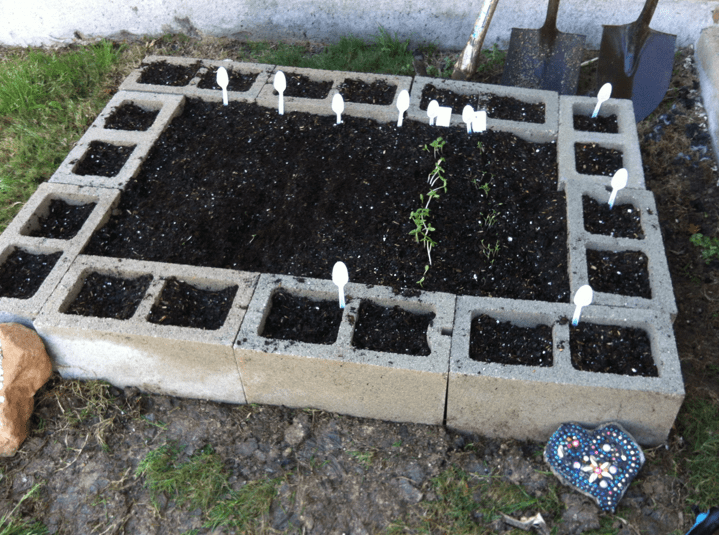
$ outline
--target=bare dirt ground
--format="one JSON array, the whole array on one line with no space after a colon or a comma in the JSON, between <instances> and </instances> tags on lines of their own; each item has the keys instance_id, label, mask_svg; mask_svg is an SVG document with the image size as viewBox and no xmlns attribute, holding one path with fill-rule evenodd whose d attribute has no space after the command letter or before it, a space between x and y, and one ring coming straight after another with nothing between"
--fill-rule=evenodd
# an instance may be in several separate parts
<instances>
[{"instance_id":1,"label":"bare dirt ground","mask_svg":"<svg viewBox=\"0 0 719 535\"><path fill-rule=\"evenodd\" d=\"M288 533L511 533L498 512L517 517L542 513L551 533L585 533L656 534L685 533L693 523L686 456L692 445L685 440L681 426L673 430L666 445L646 450L647 463L624 497L615 516L602 513L591 501L559 484L542 461L543 444L491 439L448 432L446 428L360 419L315 410L251 405L238 406L140 393L133 389L120 390L105 384L65 381L55 375L37 394L31 434L14 458L0 459L0 514L8 514L37 482L40 490L18 507L13 516L41 521L51 533L73 534ZM679 311L674 327L686 384L687 398L719 402L719 359L716 352L719 323L719 261L706 264L688 238L695 232L716 236L719 219L718 171L710 150L691 49L678 52L671 87L660 109L639 126L647 186L655 194ZM224 476L222 491L235 495L266 482L270 490L251 523L219 528L207 527L209 506L182 502L181 493L150 491L148 474L138 475L138 467L148 454L169 443L184 447L175 464L211 456ZM177 44L173 54L210 58L213 51L191 42ZM234 513L250 512L251 502L234 501ZM214 55L230 58L231 46L225 46Z\"/></svg>"}]
</instances>

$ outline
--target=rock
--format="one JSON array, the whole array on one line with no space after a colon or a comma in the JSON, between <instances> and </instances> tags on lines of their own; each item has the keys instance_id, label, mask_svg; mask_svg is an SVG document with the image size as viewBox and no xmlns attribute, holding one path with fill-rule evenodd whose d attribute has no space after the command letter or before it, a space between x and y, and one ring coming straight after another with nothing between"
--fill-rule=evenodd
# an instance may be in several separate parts
<instances>
[{"instance_id":1,"label":"rock","mask_svg":"<svg viewBox=\"0 0 719 535\"><path fill-rule=\"evenodd\" d=\"M296 418L295 418L291 426L287 427L284 433L284 439L287 444L295 448L301 444L309 435L309 430L306 424Z\"/></svg>"},{"instance_id":2,"label":"rock","mask_svg":"<svg viewBox=\"0 0 719 535\"><path fill-rule=\"evenodd\" d=\"M28 434L28 421L34 408L34 394L52 375L52 364L41 339L33 330L16 323L0 323L0 456L13 456Z\"/></svg>"}]
</instances>

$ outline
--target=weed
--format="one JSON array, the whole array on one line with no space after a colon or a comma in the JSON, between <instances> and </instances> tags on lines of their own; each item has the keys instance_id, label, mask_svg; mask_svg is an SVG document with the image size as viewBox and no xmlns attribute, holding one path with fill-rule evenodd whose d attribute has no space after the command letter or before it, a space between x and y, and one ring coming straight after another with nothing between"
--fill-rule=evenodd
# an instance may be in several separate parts
<instances>
[{"instance_id":1,"label":"weed","mask_svg":"<svg viewBox=\"0 0 719 535\"><path fill-rule=\"evenodd\" d=\"M355 451L348 451L348 454L352 457L357 461L366 467L371 466L373 460L376 452L369 451L365 452Z\"/></svg>"},{"instance_id":2,"label":"weed","mask_svg":"<svg viewBox=\"0 0 719 535\"><path fill-rule=\"evenodd\" d=\"M41 483L36 483L19 501L11 511L0 518L0 535L44 535L48 533L47 529L41 522L31 522L24 519L20 519L16 520L12 518L13 516L24 502L37 494L41 486Z\"/></svg>"},{"instance_id":3,"label":"weed","mask_svg":"<svg viewBox=\"0 0 719 535\"><path fill-rule=\"evenodd\" d=\"M63 415L64 419L71 428L86 424L91 421L96 420L91 426L92 432L98 444L107 451L106 436L113 426L116 412L120 411L116 404L116 397L110 394L111 384L105 381L75 381L66 381L58 388L54 389L54 395Z\"/></svg>"},{"instance_id":4,"label":"weed","mask_svg":"<svg viewBox=\"0 0 719 535\"><path fill-rule=\"evenodd\" d=\"M256 527L258 519L269 510L273 498L277 493L277 488L280 482L280 478L252 481L247 483L237 491L232 491L209 511L207 515L208 519L204 526L205 528L214 529L221 527L233 528L242 533L257 533Z\"/></svg>"},{"instance_id":5,"label":"weed","mask_svg":"<svg viewBox=\"0 0 719 535\"><path fill-rule=\"evenodd\" d=\"M692 244L701 248L701 254L707 265L715 258L719 258L719 238L705 236L699 232L690 236L690 241Z\"/></svg>"}]
</instances>

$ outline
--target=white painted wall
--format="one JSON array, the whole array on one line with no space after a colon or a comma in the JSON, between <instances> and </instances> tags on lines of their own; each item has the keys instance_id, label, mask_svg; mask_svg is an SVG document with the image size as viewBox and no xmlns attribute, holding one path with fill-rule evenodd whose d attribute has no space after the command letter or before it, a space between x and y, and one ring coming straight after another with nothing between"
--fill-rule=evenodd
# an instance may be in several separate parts
<instances>
[{"instance_id":1,"label":"white painted wall","mask_svg":"<svg viewBox=\"0 0 719 535\"><path fill-rule=\"evenodd\" d=\"M181 32L192 35L228 36L247 40L272 39L335 42L342 36L351 34L367 39L376 34L379 25L402 39L410 39L413 44L433 42L443 49L462 49L467 40L483 0L215 0L0 0L0 44L23 46L70 42L77 31L88 37L155 36L170 32ZM603 24L626 24L636 19L645 0L562 0L557 26L563 32L586 34L589 47L598 48ZM719 19L719 0L660 0L651 27L657 30L678 35L677 46L695 44L703 28L714 25L713 15ZM544 23L547 1L500 0L484 46L496 43L503 48L507 46L512 27L538 28Z\"/></svg>"}]
</instances>

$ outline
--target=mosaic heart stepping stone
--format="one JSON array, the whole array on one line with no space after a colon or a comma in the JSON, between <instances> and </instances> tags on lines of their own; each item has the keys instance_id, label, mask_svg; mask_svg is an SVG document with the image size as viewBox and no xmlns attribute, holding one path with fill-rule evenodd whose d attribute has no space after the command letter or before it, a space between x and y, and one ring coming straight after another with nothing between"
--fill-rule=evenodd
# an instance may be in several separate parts
<instances>
[{"instance_id":1,"label":"mosaic heart stepping stone","mask_svg":"<svg viewBox=\"0 0 719 535\"><path fill-rule=\"evenodd\" d=\"M568 423L562 425L550 438L545 448L544 458L555 475L566 485L594 499L603 510L613 513L626 490L645 462L645 457L640 447L629 433L616 423L605 424L593 430L588 430L575 423Z\"/></svg>"}]
</instances>

